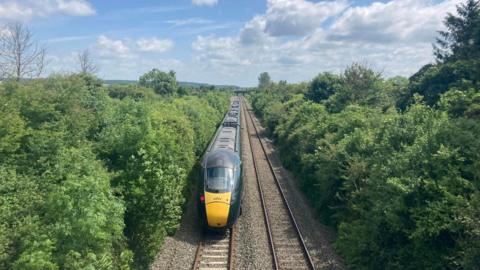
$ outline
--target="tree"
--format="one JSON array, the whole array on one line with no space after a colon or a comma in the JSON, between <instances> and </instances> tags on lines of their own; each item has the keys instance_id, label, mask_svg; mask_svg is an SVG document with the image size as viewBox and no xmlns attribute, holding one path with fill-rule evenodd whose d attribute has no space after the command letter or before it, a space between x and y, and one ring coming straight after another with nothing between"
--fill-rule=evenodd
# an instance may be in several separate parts
<instances>
[{"instance_id":1,"label":"tree","mask_svg":"<svg viewBox=\"0 0 480 270\"><path fill-rule=\"evenodd\" d=\"M268 72L263 72L259 75L258 79L259 83L258 88L263 89L267 88L272 82L271 81L270 74L269 76Z\"/></svg>"},{"instance_id":2,"label":"tree","mask_svg":"<svg viewBox=\"0 0 480 270\"><path fill-rule=\"evenodd\" d=\"M45 66L45 59L46 49L33 40L33 35L29 29L29 28L20 23L16 23L7 26L4 31L0 35L0 75L3 77L14 77L17 81L25 77L39 77L43 71Z\"/></svg>"},{"instance_id":3,"label":"tree","mask_svg":"<svg viewBox=\"0 0 480 270\"><path fill-rule=\"evenodd\" d=\"M383 85L383 79L381 73L374 70L364 64L354 63L346 68L341 77L341 82L339 87L335 87L335 92L328 99L325 104L330 112L338 112L344 109L348 104L356 104L372 106L376 106L383 103L384 98L381 94Z\"/></svg>"},{"instance_id":4,"label":"tree","mask_svg":"<svg viewBox=\"0 0 480 270\"><path fill-rule=\"evenodd\" d=\"M307 98L317 103L328 98L340 89L341 85L341 77L337 75L326 72L321 74L315 77L309 86L308 91L305 95Z\"/></svg>"},{"instance_id":5,"label":"tree","mask_svg":"<svg viewBox=\"0 0 480 270\"><path fill-rule=\"evenodd\" d=\"M94 74L98 71L98 67L94 62L88 49L81 51L77 55L77 60L79 65L79 69L81 73L90 74Z\"/></svg>"},{"instance_id":6,"label":"tree","mask_svg":"<svg viewBox=\"0 0 480 270\"><path fill-rule=\"evenodd\" d=\"M362 95L367 94L371 90L375 88L374 86L380 79L381 81L382 76L381 72L374 71L373 69L369 67L365 64L358 63L354 63L345 69L343 76L344 84L355 91L355 94Z\"/></svg>"},{"instance_id":7,"label":"tree","mask_svg":"<svg viewBox=\"0 0 480 270\"><path fill-rule=\"evenodd\" d=\"M413 76L410 79L408 99L404 101L403 108L412 103L414 94L419 94L423 96L425 101L428 105L433 106L439 101L441 94L442 94L453 88L462 89L466 91L471 88L478 88L480 85L480 61L456 61L437 65L427 66L423 68Z\"/></svg>"},{"instance_id":8,"label":"tree","mask_svg":"<svg viewBox=\"0 0 480 270\"><path fill-rule=\"evenodd\" d=\"M178 89L178 83L176 79L175 72L171 70L169 73L163 72L157 69L152 69L150 72L146 73L140 77L139 81L139 85L151 88L158 94L163 95L171 95L176 93Z\"/></svg>"},{"instance_id":9,"label":"tree","mask_svg":"<svg viewBox=\"0 0 480 270\"><path fill-rule=\"evenodd\" d=\"M457 6L458 17L449 13L444 22L444 23L448 30L439 32L440 36L437 40L437 45L434 45L434 53L437 59L437 61L442 62L460 60L480 59L480 2L477 0L467 0L466 2Z\"/></svg>"}]
</instances>

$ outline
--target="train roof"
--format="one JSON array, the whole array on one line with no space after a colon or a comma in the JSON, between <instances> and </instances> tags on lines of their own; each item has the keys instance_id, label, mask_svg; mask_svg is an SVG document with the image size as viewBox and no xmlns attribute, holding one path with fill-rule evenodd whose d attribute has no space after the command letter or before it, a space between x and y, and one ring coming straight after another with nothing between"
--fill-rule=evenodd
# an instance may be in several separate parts
<instances>
[{"instance_id":1,"label":"train roof","mask_svg":"<svg viewBox=\"0 0 480 270\"><path fill-rule=\"evenodd\" d=\"M227 127L223 126L220 130L216 139L213 145L212 150L219 149L227 149L233 151L237 150L236 149L236 135L237 137L236 127Z\"/></svg>"},{"instance_id":2,"label":"train roof","mask_svg":"<svg viewBox=\"0 0 480 270\"><path fill-rule=\"evenodd\" d=\"M216 150L229 150L234 152L238 152L240 131L240 102L237 97L233 97L228 111L226 115L223 120L222 124L219 128L214 139L214 140L208 150L208 152L212 152Z\"/></svg>"}]
</instances>

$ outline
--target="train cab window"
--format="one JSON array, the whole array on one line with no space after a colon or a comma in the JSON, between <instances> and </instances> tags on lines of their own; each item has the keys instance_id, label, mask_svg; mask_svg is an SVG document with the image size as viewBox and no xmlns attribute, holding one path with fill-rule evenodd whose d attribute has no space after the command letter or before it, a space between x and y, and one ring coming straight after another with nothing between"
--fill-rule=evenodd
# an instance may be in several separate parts
<instances>
[{"instance_id":1,"label":"train cab window","mask_svg":"<svg viewBox=\"0 0 480 270\"><path fill-rule=\"evenodd\" d=\"M227 192L231 190L231 186L233 181L233 169L229 168L217 167L212 168L207 168L207 173L206 188L208 192L219 193Z\"/></svg>"},{"instance_id":2,"label":"train cab window","mask_svg":"<svg viewBox=\"0 0 480 270\"><path fill-rule=\"evenodd\" d=\"M235 168L234 176L235 175L234 181L235 183L234 182L235 187L233 188L237 189L240 183L239 179L241 179L241 167L239 166Z\"/></svg>"}]
</instances>

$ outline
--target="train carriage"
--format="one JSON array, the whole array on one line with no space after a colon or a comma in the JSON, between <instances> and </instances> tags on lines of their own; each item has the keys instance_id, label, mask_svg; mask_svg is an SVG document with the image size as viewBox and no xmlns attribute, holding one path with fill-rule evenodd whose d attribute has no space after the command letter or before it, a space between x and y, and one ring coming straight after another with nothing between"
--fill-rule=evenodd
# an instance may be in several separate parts
<instances>
[{"instance_id":1,"label":"train carriage","mask_svg":"<svg viewBox=\"0 0 480 270\"><path fill-rule=\"evenodd\" d=\"M200 218L204 227L211 229L224 229L231 228L235 223L241 211L241 204L243 192L243 179L241 157L241 129L240 125L241 105L239 97L232 97L229 109L202 159L202 179L199 183L198 209Z\"/></svg>"}]
</instances>

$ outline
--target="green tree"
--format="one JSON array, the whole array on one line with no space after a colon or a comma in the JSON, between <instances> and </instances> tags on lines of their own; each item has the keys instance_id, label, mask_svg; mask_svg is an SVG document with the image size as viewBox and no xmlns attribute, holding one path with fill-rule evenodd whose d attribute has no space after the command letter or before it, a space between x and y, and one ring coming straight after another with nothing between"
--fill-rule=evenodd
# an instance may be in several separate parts
<instances>
[{"instance_id":1,"label":"green tree","mask_svg":"<svg viewBox=\"0 0 480 270\"><path fill-rule=\"evenodd\" d=\"M410 78L409 93L407 98L403 103L403 107L413 102L413 97L415 94L419 94L423 96L426 103L431 106L436 105L439 100L441 95L450 89L455 88L458 90L465 91L472 88L479 89L480 85L480 61L475 61L459 60L436 65L430 65L426 66Z\"/></svg>"},{"instance_id":2,"label":"green tree","mask_svg":"<svg viewBox=\"0 0 480 270\"><path fill-rule=\"evenodd\" d=\"M139 84L142 86L152 88L157 94L162 95L173 95L177 93L178 87L178 83L176 79L175 71L170 71L169 73L163 72L157 69L153 69L146 73L139 78Z\"/></svg>"},{"instance_id":3,"label":"green tree","mask_svg":"<svg viewBox=\"0 0 480 270\"><path fill-rule=\"evenodd\" d=\"M263 72L259 75L258 80L258 88L260 89L264 89L268 88L271 84L272 82L270 76L268 72Z\"/></svg>"},{"instance_id":4,"label":"green tree","mask_svg":"<svg viewBox=\"0 0 480 270\"><path fill-rule=\"evenodd\" d=\"M325 72L315 77L311 83L305 96L306 98L318 103L319 102L328 99L332 95L336 93L342 86L342 81L340 76L331 73Z\"/></svg>"},{"instance_id":5,"label":"green tree","mask_svg":"<svg viewBox=\"0 0 480 270\"><path fill-rule=\"evenodd\" d=\"M440 36L437 40L437 44L434 52L436 57L439 62L445 62L461 60L470 60L475 59L480 60L480 2L477 0L467 0L466 3L458 4L457 9L458 16L449 13L444 22L444 23L448 30L439 32Z\"/></svg>"},{"instance_id":6,"label":"green tree","mask_svg":"<svg viewBox=\"0 0 480 270\"><path fill-rule=\"evenodd\" d=\"M128 97L133 99L137 101L144 99L155 99L155 92L150 88L145 87L134 84L129 84L123 85L119 84L116 84L108 86L108 95L112 98L119 99L123 99Z\"/></svg>"},{"instance_id":7,"label":"green tree","mask_svg":"<svg viewBox=\"0 0 480 270\"><path fill-rule=\"evenodd\" d=\"M205 147L228 106L229 92L203 92L183 98L160 98L152 89L136 85L104 87L99 79L87 74L78 74L70 76L58 76L21 82L12 81L0 83L0 269L31 270L83 269L128 270L132 266L145 270L155 256L167 233L173 233L178 225L188 185L188 175L193 175L194 162ZM172 72L166 75L171 78L176 75Z\"/></svg>"},{"instance_id":8,"label":"green tree","mask_svg":"<svg viewBox=\"0 0 480 270\"><path fill-rule=\"evenodd\" d=\"M331 112L338 112L344 109L348 104L357 104L373 106L381 104L385 97L382 92L384 82L381 73L377 72L363 64L358 63L354 63L346 68L341 77L341 87L339 87L334 94L329 97L325 104Z\"/></svg>"},{"instance_id":9,"label":"green tree","mask_svg":"<svg viewBox=\"0 0 480 270\"><path fill-rule=\"evenodd\" d=\"M479 204L480 174L478 163L480 144L477 134L480 127L475 120L450 118L446 112L428 106L419 101L404 112L393 110L382 111L368 105L350 104L339 112L329 113L323 105L276 91L254 93L254 106L261 106L264 124L272 130L279 147L283 163L297 174L301 185L321 218L339 231L336 246L350 266L355 269L473 269L478 268L480 212ZM442 98L442 104L449 112L462 114L469 111L468 100L479 98L473 93L448 91Z\"/></svg>"},{"instance_id":10,"label":"green tree","mask_svg":"<svg viewBox=\"0 0 480 270\"><path fill-rule=\"evenodd\" d=\"M56 261L65 269L92 268L117 269L122 266L129 265L132 254L127 250L123 231L125 226L123 220L125 208L123 202L112 194L109 174L88 147L84 147L80 149L62 149L59 154L58 163L51 169L49 178L57 183L47 197L45 205L45 223L51 225L50 231L56 240ZM129 254L129 258L125 260L124 254ZM118 252L112 252L116 248Z\"/></svg>"}]
</instances>

